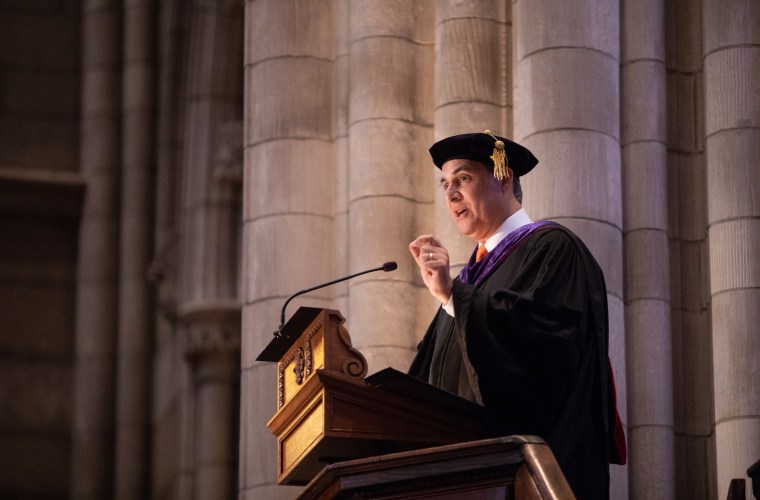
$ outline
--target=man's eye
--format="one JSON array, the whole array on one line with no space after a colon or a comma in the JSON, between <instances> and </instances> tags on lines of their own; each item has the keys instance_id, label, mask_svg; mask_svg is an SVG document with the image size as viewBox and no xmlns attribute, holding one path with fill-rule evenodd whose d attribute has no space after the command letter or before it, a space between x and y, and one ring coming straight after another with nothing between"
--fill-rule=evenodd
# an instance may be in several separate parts
<instances>
[{"instance_id":1,"label":"man's eye","mask_svg":"<svg viewBox=\"0 0 760 500\"><path fill-rule=\"evenodd\" d=\"M464 183L469 182L470 178L469 176L465 175L464 175L459 178L460 182L460 183Z\"/></svg>"}]
</instances>

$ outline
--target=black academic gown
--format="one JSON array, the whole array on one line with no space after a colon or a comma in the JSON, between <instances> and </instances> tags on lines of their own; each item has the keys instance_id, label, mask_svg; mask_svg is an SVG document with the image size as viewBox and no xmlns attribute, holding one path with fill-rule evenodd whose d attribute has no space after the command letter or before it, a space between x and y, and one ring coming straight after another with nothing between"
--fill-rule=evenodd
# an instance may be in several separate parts
<instances>
[{"instance_id":1,"label":"black academic gown","mask_svg":"<svg viewBox=\"0 0 760 500\"><path fill-rule=\"evenodd\" d=\"M605 282L601 269L586 247L573 233L558 225L528 235L478 288L454 279L453 292L455 319L440 309L424 336L409 372L412 375L486 406L498 414L499 429L494 433L502 435L525 434L540 436L549 444L571 487L580 500L608 499L609 493L609 472L610 450L615 413L614 398L608 379L608 320Z\"/></svg>"}]
</instances>

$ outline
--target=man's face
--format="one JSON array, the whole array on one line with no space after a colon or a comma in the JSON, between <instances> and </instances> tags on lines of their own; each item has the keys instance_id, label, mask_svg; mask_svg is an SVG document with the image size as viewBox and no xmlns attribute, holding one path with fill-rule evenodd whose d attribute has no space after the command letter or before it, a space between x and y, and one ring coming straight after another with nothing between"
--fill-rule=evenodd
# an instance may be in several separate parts
<instances>
[{"instance_id":1,"label":"man's face","mask_svg":"<svg viewBox=\"0 0 760 500\"><path fill-rule=\"evenodd\" d=\"M442 169L441 187L443 188L449 210L461 233L478 242L483 242L494 233L506 218L509 210L507 189L511 184L495 179L492 174L482 163L474 161L461 159L453 159L443 164Z\"/></svg>"}]
</instances>

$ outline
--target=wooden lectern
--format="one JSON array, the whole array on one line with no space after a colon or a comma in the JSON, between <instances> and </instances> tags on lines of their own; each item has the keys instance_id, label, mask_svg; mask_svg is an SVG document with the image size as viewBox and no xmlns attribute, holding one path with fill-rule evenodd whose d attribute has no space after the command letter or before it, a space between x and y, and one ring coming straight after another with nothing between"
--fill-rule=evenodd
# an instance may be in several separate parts
<instances>
[{"instance_id":1,"label":"wooden lectern","mask_svg":"<svg viewBox=\"0 0 760 500\"><path fill-rule=\"evenodd\" d=\"M278 441L278 484L304 485L313 480L319 483L306 489L323 488L337 469L326 469L352 460L368 459L371 468L373 462L368 458L444 445L482 440L492 436L493 420L488 409L390 368L365 378L368 366L362 354L353 348L341 314L336 310L301 307L256 360L277 362L277 411L267 425ZM321 473L323 479L314 479ZM318 495L314 498L331 498Z\"/></svg>"},{"instance_id":2,"label":"wooden lectern","mask_svg":"<svg viewBox=\"0 0 760 500\"><path fill-rule=\"evenodd\" d=\"M483 438L487 436L488 414L484 408L392 369L386 369L365 379L367 364L362 354L353 348L341 314L336 310L301 307L290 320L280 333L256 359L263 361L277 361L277 412L267 425L278 441L278 483L283 484L306 484L329 463L386 453Z\"/></svg>"}]
</instances>

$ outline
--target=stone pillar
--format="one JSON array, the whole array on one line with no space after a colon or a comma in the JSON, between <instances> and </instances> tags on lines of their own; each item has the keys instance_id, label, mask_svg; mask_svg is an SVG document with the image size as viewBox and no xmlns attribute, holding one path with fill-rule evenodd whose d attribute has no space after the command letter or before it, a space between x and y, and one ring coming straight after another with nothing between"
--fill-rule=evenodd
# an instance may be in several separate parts
<instances>
[{"instance_id":1,"label":"stone pillar","mask_svg":"<svg viewBox=\"0 0 760 500\"><path fill-rule=\"evenodd\" d=\"M238 433L230 416L236 412L237 405L232 395L236 388L233 364L238 341L240 316L239 280L240 270L240 208L242 161L242 127L240 121L242 86L242 57L243 36L242 5L224 0L196 0L191 5L189 51L182 162L180 261L178 321L189 338L189 357L192 362L194 385L185 421L192 430L192 496L199 499L231 498L231 484L236 479L233 438ZM206 347L197 348L195 336L201 336L201 343L212 342L211 355ZM217 342L225 345L219 355Z\"/></svg>"},{"instance_id":2,"label":"stone pillar","mask_svg":"<svg viewBox=\"0 0 760 500\"><path fill-rule=\"evenodd\" d=\"M666 81L665 68L664 5L662 0L648 0L644 2L623 1L622 78L622 136L625 264L625 301L628 402L631 499L673 498L675 494L672 365L670 318L669 260L667 216Z\"/></svg>"},{"instance_id":3,"label":"stone pillar","mask_svg":"<svg viewBox=\"0 0 760 500\"><path fill-rule=\"evenodd\" d=\"M118 206L120 139L120 45L121 3L116 1L88 0L83 2L82 19L82 108L80 145L81 151L81 173L87 185L80 227L77 273L77 295L72 446L71 497L75 499L107 498L112 491L115 356L117 320Z\"/></svg>"},{"instance_id":4,"label":"stone pillar","mask_svg":"<svg viewBox=\"0 0 760 500\"><path fill-rule=\"evenodd\" d=\"M416 308L418 289L415 285L419 272L408 253L408 245L417 235L415 215L420 191L431 185L430 171L424 167L430 163L425 151L429 148L432 101L432 72L433 2L429 0L408 0L388 2L357 0L350 2L349 103L348 240L343 243L349 247L349 272L357 272L392 260L399 262L399 269L391 273L374 273L363 276L349 283L348 327L355 345L366 357L370 373L391 366L405 371L416 349Z\"/></svg>"},{"instance_id":5,"label":"stone pillar","mask_svg":"<svg viewBox=\"0 0 760 500\"><path fill-rule=\"evenodd\" d=\"M282 304L292 293L335 277L332 270L332 248L335 189L335 154L332 142L333 125L334 53L334 3L321 0L257 0L246 2L245 83L244 165L243 188L243 313L240 465L240 499L289 498L294 494L291 488L277 486L276 441L265 425L275 413L276 391L276 368L273 364L254 362L257 356L269 342L279 323ZM306 299L311 306L329 307L332 290L328 288L308 295ZM303 301L291 301L286 313L289 318Z\"/></svg>"},{"instance_id":6,"label":"stone pillar","mask_svg":"<svg viewBox=\"0 0 760 500\"><path fill-rule=\"evenodd\" d=\"M153 116L155 109L154 39L156 4L150 0L137 0L125 3L123 86L122 99L123 127L120 256L116 414L115 489L114 497L120 499L143 499L149 492L149 458L152 342L152 328L153 320L151 294L148 277L152 245L152 224L154 197L153 175L155 160Z\"/></svg>"},{"instance_id":7,"label":"stone pillar","mask_svg":"<svg viewBox=\"0 0 760 500\"><path fill-rule=\"evenodd\" d=\"M587 245L602 267L607 282L610 323L609 351L617 382L618 405L622 415L626 414L626 392L622 246L621 157L619 138L619 50L620 14L618 2L599 0L574 0L562 2L518 1L512 6L516 45L514 137L534 152L541 163L522 180L526 208L533 218L555 220L573 230ZM627 498L627 488L624 475L612 467L611 498Z\"/></svg>"},{"instance_id":8,"label":"stone pillar","mask_svg":"<svg viewBox=\"0 0 760 500\"><path fill-rule=\"evenodd\" d=\"M151 495L155 498L164 495L171 498L193 498L193 471L191 409L184 410L192 404L192 374L183 349L184 340L178 330L177 321L180 228L178 224L182 141L181 112L187 89L182 65L176 62L186 60L187 31L185 20L190 18L190 13L185 4L161 2L158 17L158 90L156 122L156 145L157 165L155 175L156 194L154 224L154 253L150 273L154 282L153 301L155 310L152 341L153 361L151 424L153 436L151 443Z\"/></svg>"},{"instance_id":9,"label":"stone pillar","mask_svg":"<svg viewBox=\"0 0 760 500\"><path fill-rule=\"evenodd\" d=\"M512 111L511 10L507 2L496 0L481 0L472 2L438 2L436 11L435 90L435 141L455 134L473 132L481 132L486 129L496 130L505 137L512 137ZM466 263L475 247L475 243L460 235L448 211L442 190L436 188L436 221L435 232L449 248L453 274L457 274ZM426 167L433 184L437 187L438 169L433 165L428 156Z\"/></svg>"},{"instance_id":10,"label":"stone pillar","mask_svg":"<svg viewBox=\"0 0 760 500\"><path fill-rule=\"evenodd\" d=\"M217 139L221 129L240 118L241 68L233 63L241 51L243 31L240 6L233 2L197 0L193 3L191 16L189 66L187 78L188 85L182 158L183 170L180 226L182 230L180 296L183 305L210 300L236 298L238 291L236 236L228 233L235 227L234 213L236 201L227 184L220 181L220 173L215 164Z\"/></svg>"},{"instance_id":11,"label":"stone pillar","mask_svg":"<svg viewBox=\"0 0 760 500\"><path fill-rule=\"evenodd\" d=\"M713 424L712 359L707 234L707 213L703 126L704 122L703 71L701 1L669 0L666 4L666 21L668 85L667 106L668 134L668 210L670 218L668 225L671 239L671 274L672 332L676 491L681 498L704 500L719 498L715 483Z\"/></svg>"},{"instance_id":12,"label":"stone pillar","mask_svg":"<svg viewBox=\"0 0 760 500\"><path fill-rule=\"evenodd\" d=\"M194 475L193 498L199 500L234 499L234 483L238 433L234 429L234 421L237 417L237 395L239 388L240 308L235 302L226 305L217 303L212 307L184 311L183 324L186 345L185 353L193 368L194 430L193 450L194 462Z\"/></svg>"},{"instance_id":13,"label":"stone pillar","mask_svg":"<svg viewBox=\"0 0 760 500\"><path fill-rule=\"evenodd\" d=\"M703 4L704 22L705 120L709 228L708 233L711 288L714 380L715 394L715 433L718 486L718 499L726 496L731 478L745 478L747 469L760 457L760 338L757 328L760 323L760 218L760 170L757 165L760 154L760 10L760 2L739 0L729 1L705 0Z\"/></svg>"}]
</instances>

